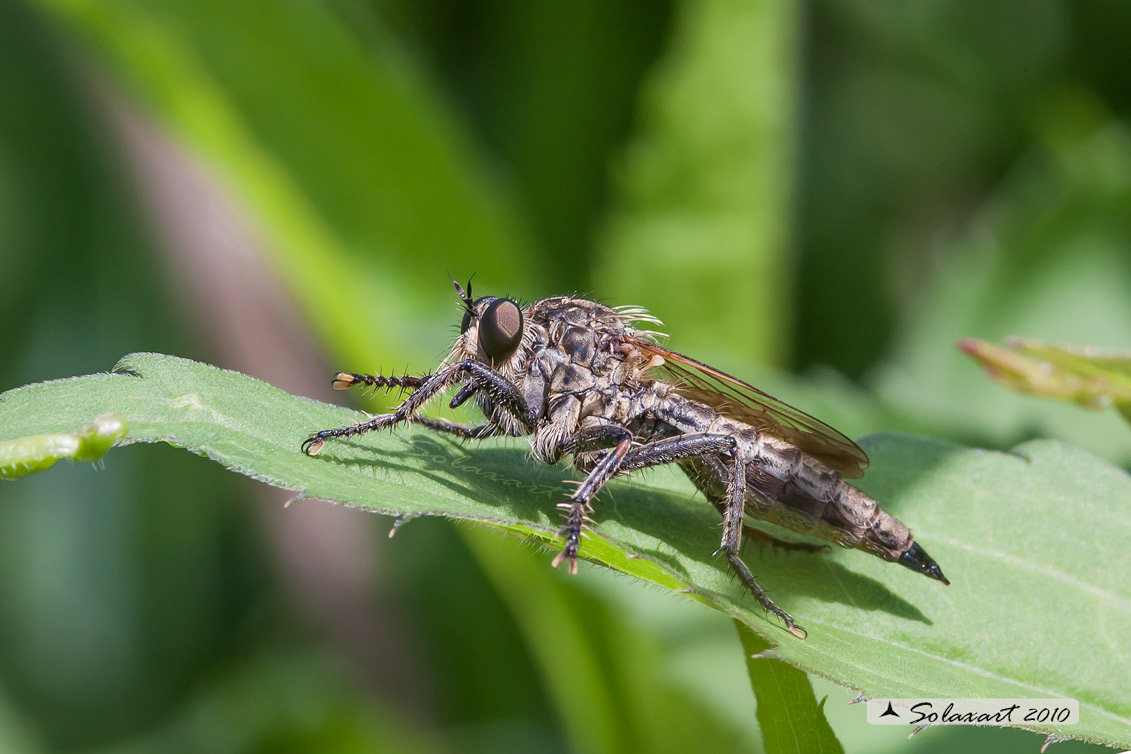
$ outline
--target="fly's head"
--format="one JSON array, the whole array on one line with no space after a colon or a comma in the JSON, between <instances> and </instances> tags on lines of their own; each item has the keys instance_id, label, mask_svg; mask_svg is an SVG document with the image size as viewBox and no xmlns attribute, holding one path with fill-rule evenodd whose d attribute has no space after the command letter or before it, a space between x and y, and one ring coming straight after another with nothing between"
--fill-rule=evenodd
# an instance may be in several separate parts
<instances>
[{"instance_id":1,"label":"fly's head","mask_svg":"<svg viewBox=\"0 0 1131 754\"><path fill-rule=\"evenodd\" d=\"M459 335L445 363L452 363L463 360L473 360L488 365L513 380L519 376L530 352L533 336L521 306L512 299L487 296L476 299L472 297L470 280L465 289L453 280L453 284L463 303L464 311Z\"/></svg>"}]
</instances>

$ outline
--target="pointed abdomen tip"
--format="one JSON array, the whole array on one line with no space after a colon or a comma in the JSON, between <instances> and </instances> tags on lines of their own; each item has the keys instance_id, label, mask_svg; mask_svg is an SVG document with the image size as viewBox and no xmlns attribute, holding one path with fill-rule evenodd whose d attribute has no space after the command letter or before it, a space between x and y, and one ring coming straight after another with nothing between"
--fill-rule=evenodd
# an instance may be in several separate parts
<instances>
[{"instance_id":1,"label":"pointed abdomen tip","mask_svg":"<svg viewBox=\"0 0 1131 754\"><path fill-rule=\"evenodd\" d=\"M898 562L902 565L929 577L940 581L946 585L950 584L938 565L917 542L913 542L911 546L904 554L899 557Z\"/></svg>"}]
</instances>

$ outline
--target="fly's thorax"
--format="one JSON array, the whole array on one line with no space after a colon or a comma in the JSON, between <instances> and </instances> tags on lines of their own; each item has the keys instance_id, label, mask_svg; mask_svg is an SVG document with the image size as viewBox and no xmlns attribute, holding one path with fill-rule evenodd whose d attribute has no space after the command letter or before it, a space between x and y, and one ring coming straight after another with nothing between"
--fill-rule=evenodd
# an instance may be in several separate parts
<instances>
[{"instance_id":1,"label":"fly's thorax","mask_svg":"<svg viewBox=\"0 0 1131 754\"><path fill-rule=\"evenodd\" d=\"M588 370L600 379L621 384L632 381L639 366L631 349L623 348L622 334L634 332L628 319L618 311L592 301L570 297L557 297L540 301L531 307L531 319L539 323L546 331L546 348L558 352L569 363Z\"/></svg>"},{"instance_id":2,"label":"fly's thorax","mask_svg":"<svg viewBox=\"0 0 1131 754\"><path fill-rule=\"evenodd\" d=\"M555 297L539 301L530 307L529 319L545 336L537 345L534 357L539 363L540 370L546 375L548 400L564 395L579 396L584 406L583 415L593 412L615 418L613 408L624 397L638 391L642 383L641 355L624 345L623 335L635 332L627 318L618 311L589 300L571 297Z\"/></svg>"},{"instance_id":3,"label":"fly's thorax","mask_svg":"<svg viewBox=\"0 0 1131 754\"><path fill-rule=\"evenodd\" d=\"M540 405L543 424L531 440L533 456L553 463L561 456L561 443L583 427L611 423L623 427L639 437L648 438L653 428L649 421L650 412L667 387L644 379L644 354L627 345L625 336L635 334L628 315L589 300L570 297L556 297L538 301L527 310L529 325L538 333L519 379L531 406ZM634 316L641 316L641 311L633 310Z\"/></svg>"}]
</instances>

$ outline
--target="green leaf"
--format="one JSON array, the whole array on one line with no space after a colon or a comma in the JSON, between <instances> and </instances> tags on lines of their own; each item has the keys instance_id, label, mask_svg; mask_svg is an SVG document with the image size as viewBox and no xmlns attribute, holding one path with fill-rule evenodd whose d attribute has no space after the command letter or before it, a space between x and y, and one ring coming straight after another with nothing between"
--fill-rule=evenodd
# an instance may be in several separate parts
<instances>
[{"instance_id":1,"label":"green leaf","mask_svg":"<svg viewBox=\"0 0 1131 754\"><path fill-rule=\"evenodd\" d=\"M747 668L757 703L757 715L767 754L843 754L844 750L835 735L823 711L824 702L817 703L813 689L805 673L781 660L763 655L772 646L767 640L751 631L745 624L735 621L746 657Z\"/></svg>"},{"instance_id":2,"label":"green leaf","mask_svg":"<svg viewBox=\"0 0 1131 754\"><path fill-rule=\"evenodd\" d=\"M872 458L872 469L860 485L908 524L953 582L950 588L854 550L818 555L748 549L745 556L776 600L810 631L807 641L794 640L744 595L712 553L718 545L718 514L691 493L687 481L661 470L641 481L619 480L596 502L596 527L584 545L585 557L668 588L679 588L739 620L778 645L764 653L877 697L1073 697L1080 702L1081 722L1073 726L1036 726L1041 732L1126 747L1131 746L1131 702L1126 691L1131 672L1131 551L1127 547L1131 477L1111 465L1071 446L1049 441L1028 442L1006 455L901 435L877 435L862 441ZM0 395L0 440L45 433L61 433L108 411L118 412L130 424L125 443L164 441L217 460L233 470L308 496L395 515L439 515L478 521L556 548L563 469L534 465L506 440L469 447L423 431L397 431L329 444L316 459L301 455L298 444L314 430L356 422L363 414L292 396L244 375L168 356L137 354L124 358L113 372L28 386Z\"/></svg>"},{"instance_id":3,"label":"green leaf","mask_svg":"<svg viewBox=\"0 0 1131 754\"><path fill-rule=\"evenodd\" d=\"M44 470L63 458L85 462L98 461L126 432L126 426L120 415L109 413L98 417L90 424L74 432L63 434L44 434L23 437L0 443L0 479L11 479Z\"/></svg>"},{"instance_id":4,"label":"green leaf","mask_svg":"<svg viewBox=\"0 0 1131 754\"><path fill-rule=\"evenodd\" d=\"M641 128L625 155L617 204L602 241L601 290L613 300L664 310L669 321L689 329L702 322L697 331L682 331L678 340L698 342L707 351L730 353L756 361L782 361L790 323L788 259L797 104L799 3L794 0L770 0L766 2L679 3L672 40L643 92L640 108ZM697 314L711 310L709 322Z\"/></svg>"},{"instance_id":5,"label":"green leaf","mask_svg":"<svg viewBox=\"0 0 1131 754\"><path fill-rule=\"evenodd\" d=\"M285 0L248 0L238 3L172 0L36 0L41 7L92 48L117 79L175 137L238 193L242 203L257 217L264 240L260 248L326 345L339 353L431 356L440 345L409 333L402 327L372 327L373 322L433 321L441 333L452 310L435 304L452 301L442 270L465 276L477 271L501 289L515 288L527 244L525 230L440 94L372 14L359 14L370 26L347 25L330 4Z\"/></svg>"},{"instance_id":6,"label":"green leaf","mask_svg":"<svg viewBox=\"0 0 1131 754\"><path fill-rule=\"evenodd\" d=\"M873 391L890 405L950 436L977 438L1003 447L1034 434L1065 439L1124 466L1131 460L1131 438L1124 423L1113 414L1096 416L1067 405L1007 394L985 382L984 376L950 345L970 336L996 342L1017 333L1038 335L1047 342L1087 343L1125 349L1131 340L1131 254L1131 214L1126 212L1127 196L1131 195L1131 132L1124 123L1114 121L1103 127L1069 131L1017 163L962 232L939 243L937 269L931 270L925 290L911 297L892 351L871 379ZM1048 114L1071 123L1088 124L1087 105L1071 97L1048 102Z\"/></svg>"},{"instance_id":7,"label":"green leaf","mask_svg":"<svg viewBox=\"0 0 1131 754\"><path fill-rule=\"evenodd\" d=\"M990 378L1016 391L1047 398L1070 401L1089 408L1106 408L1114 405L1126 418L1131 410L1131 352L1049 345L1038 341L1010 338L1003 347L974 338L959 340L959 348L982 364Z\"/></svg>"}]
</instances>

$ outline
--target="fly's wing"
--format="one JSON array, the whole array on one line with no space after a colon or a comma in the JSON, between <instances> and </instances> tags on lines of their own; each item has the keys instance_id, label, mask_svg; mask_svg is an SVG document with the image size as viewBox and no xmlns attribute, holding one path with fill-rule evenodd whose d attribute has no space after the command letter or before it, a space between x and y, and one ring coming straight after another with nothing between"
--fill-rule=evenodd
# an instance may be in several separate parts
<instances>
[{"instance_id":1,"label":"fly's wing","mask_svg":"<svg viewBox=\"0 0 1131 754\"><path fill-rule=\"evenodd\" d=\"M647 354L661 357L664 363L651 368L665 371L671 376L675 392L687 398L708 405L727 417L750 425L761 431L786 441L835 470L845 478L860 477L869 461L864 451L845 435L821 421L718 369L681 354L633 336L626 336L625 341Z\"/></svg>"}]
</instances>

